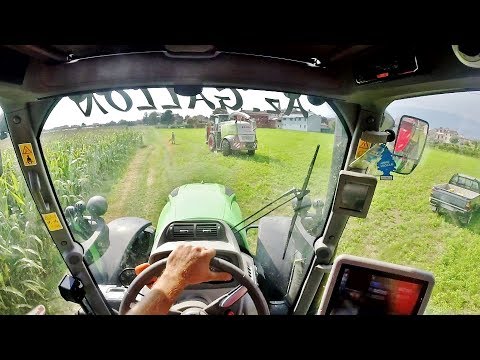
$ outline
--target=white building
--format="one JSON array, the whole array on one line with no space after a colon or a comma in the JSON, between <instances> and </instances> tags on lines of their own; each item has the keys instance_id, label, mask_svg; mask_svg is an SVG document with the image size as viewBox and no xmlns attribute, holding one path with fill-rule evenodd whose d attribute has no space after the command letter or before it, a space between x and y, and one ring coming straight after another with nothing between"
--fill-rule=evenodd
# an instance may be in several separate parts
<instances>
[{"instance_id":1,"label":"white building","mask_svg":"<svg viewBox=\"0 0 480 360\"><path fill-rule=\"evenodd\" d=\"M452 138L454 137L458 138L459 136L458 132L454 130L449 129L440 127L440 128L433 129L429 132L429 136L433 141L445 143L450 143Z\"/></svg>"},{"instance_id":2,"label":"white building","mask_svg":"<svg viewBox=\"0 0 480 360\"><path fill-rule=\"evenodd\" d=\"M283 129L292 130L304 131L311 132L329 132L330 129L326 122L326 119L319 115L310 112L307 118L303 117L303 113L293 113L289 115L283 115L281 118L281 123L279 127Z\"/></svg>"}]
</instances>

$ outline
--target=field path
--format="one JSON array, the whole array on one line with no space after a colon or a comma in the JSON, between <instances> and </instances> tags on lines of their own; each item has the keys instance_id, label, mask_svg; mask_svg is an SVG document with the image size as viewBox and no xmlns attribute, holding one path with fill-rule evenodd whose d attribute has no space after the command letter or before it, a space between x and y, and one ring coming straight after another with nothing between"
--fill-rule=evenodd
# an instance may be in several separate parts
<instances>
[{"instance_id":1,"label":"field path","mask_svg":"<svg viewBox=\"0 0 480 360\"><path fill-rule=\"evenodd\" d=\"M150 220L155 226L162 209L168 199L168 195L173 189L186 183L205 182L225 184L235 190L239 204L244 214L250 214L294 185L301 186L315 145L320 140L325 147L319 155L318 161L319 167L315 169L311 182L312 188L322 188L325 192L331 155L332 137L327 134L307 134L312 144L306 147L304 142L297 141L297 137L302 134L294 132L279 141L285 146L277 148L277 137L262 134L262 141L254 158L243 153L236 156L225 157L220 153L211 153L204 141L204 129L179 129L175 130L177 140L175 146L168 142L171 132L164 129L148 128L143 131L144 148L139 148L131 160L122 178L118 180L107 197L109 207L105 217L107 222L120 217L131 216L140 217ZM291 209L287 206L279 209L289 215ZM287 164L291 171L288 175L283 171ZM292 151L296 156L292 157Z\"/></svg>"},{"instance_id":2,"label":"field path","mask_svg":"<svg viewBox=\"0 0 480 360\"><path fill-rule=\"evenodd\" d=\"M156 181L161 178L164 167L162 164L166 146L168 149L171 144L165 144L166 140L159 133L153 134L146 133L144 136L145 147L139 149L131 161L123 177L113 189L108 198L109 207L106 216L107 222L120 217L129 216L133 216L142 217L153 221L159 215L158 208L154 205L161 201L163 194L154 191Z\"/></svg>"}]
</instances>

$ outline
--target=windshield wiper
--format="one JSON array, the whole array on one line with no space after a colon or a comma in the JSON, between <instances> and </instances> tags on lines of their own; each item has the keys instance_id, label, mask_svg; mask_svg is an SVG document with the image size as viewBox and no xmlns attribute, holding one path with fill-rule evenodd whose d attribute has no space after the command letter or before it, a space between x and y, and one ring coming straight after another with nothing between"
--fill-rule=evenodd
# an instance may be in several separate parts
<instances>
[{"instance_id":1,"label":"windshield wiper","mask_svg":"<svg viewBox=\"0 0 480 360\"><path fill-rule=\"evenodd\" d=\"M318 144L316 148L315 152L310 164L307 175L304 181L301 192L298 196L298 200L296 208L294 210L294 214L291 221L289 230L282 258L283 260L285 257L286 251L292 234L294 225L296 221L298 214L298 210L302 209L302 201L304 197L308 194L307 188L312 171L316 160L320 145Z\"/></svg>"},{"instance_id":2,"label":"windshield wiper","mask_svg":"<svg viewBox=\"0 0 480 360\"><path fill-rule=\"evenodd\" d=\"M277 198L261 208L231 228L233 229L249 220L262 211L288 195L295 194L293 196L267 212L251 221L239 229L235 230L234 233L235 234L246 228L270 213L289 202L296 198L297 198L297 202L294 211L294 215L291 222L283 255L283 259L284 258L297 216L298 211L302 209L302 201L305 196L311 191L307 189L309 181L316 159L319 149L320 145L317 145L315 152L310 164L307 175L305 179L301 190L293 188L281 195Z\"/></svg>"},{"instance_id":3,"label":"windshield wiper","mask_svg":"<svg viewBox=\"0 0 480 360\"><path fill-rule=\"evenodd\" d=\"M281 195L276 199L272 201L249 216L234 226L233 225L233 229L242 224L256 215L268 207L272 205L283 198L291 194L294 194L294 196L288 199L264 214L256 218L250 222L234 232L237 233L249 226L263 217L269 214L280 207L298 197L301 192L295 188L293 188Z\"/></svg>"}]
</instances>

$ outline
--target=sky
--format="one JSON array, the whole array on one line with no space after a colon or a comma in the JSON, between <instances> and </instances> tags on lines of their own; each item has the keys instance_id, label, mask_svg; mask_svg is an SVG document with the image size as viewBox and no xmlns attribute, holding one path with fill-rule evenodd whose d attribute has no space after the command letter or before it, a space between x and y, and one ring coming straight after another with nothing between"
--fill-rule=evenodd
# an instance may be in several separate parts
<instances>
[{"instance_id":1,"label":"sky","mask_svg":"<svg viewBox=\"0 0 480 360\"><path fill-rule=\"evenodd\" d=\"M446 127L457 131L462 135L471 139L475 138L480 139L480 92L477 91L473 92L467 92L443 94L425 96L398 100L391 103L386 110L397 120L403 115L409 115L420 118L429 122L430 128Z\"/></svg>"},{"instance_id":2,"label":"sky","mask_svg":"<svg viewBox=\"0 0 480 360\"><path fill-rule=\"evenodd\" d=\"M106 123L123 119L129 121L140 120L146 110L138 110L137 107L147 106L148 102L141 90L126 90L133 103L131 110L126 112L116 110L109 104L104 96L94 95L98 102L108 113L104 115L96 103L92 100L92 110L90 116L86 117L82 111L78 108L77 104L67 97L61 99L49 116L45 124L45 129L49 129L63 125L80 125L84 123L88 125L95 123ZM253 90L238 90L243 100L243 110L251 110L255 107L261 110L275 110L264 98L276 99L280 100L280 108L285 109L290 99L280 92ZM184 117L188 115L192 116L200 114L209 117L212 113L212 109L208 107L205 101L196 101L194 109L189 109L190 97L177 96L181 109L170 109L174 112ZM214 96L228 98L223 100L227 106L234 106L236 102L234 93L229 89L219 90L213 88L205 88L202 93L206 99L212 102L216 107L220 107L220 100ZM159 112L167 111L162 106L175 104L166 88L153 88L149 90L154 104ZM335 116L329 105L314 106L308 101L306 96L302 95L299 100L304 109L327 117ZM126 110L126 103L120 94L113 92L112 97L113 102L121 108ZM83 100L80 105L84 112L87 108L87 100Z\"/></svg>"}]
</instances>

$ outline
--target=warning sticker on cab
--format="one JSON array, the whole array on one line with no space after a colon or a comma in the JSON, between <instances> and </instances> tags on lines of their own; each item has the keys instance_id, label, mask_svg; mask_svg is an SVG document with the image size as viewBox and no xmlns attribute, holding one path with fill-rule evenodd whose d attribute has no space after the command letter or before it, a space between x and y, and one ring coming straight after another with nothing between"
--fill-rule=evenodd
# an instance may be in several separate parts
<instances>
[{"instance_id":1,"label":"warning sticker on cab","mask_svg":"<svg viewBox=\"0 0 480 360\"><path fill-rule=\"evenodd\" d=\"M51 231L55 231L63 229L63 226L62 226L58 216L55 212L51 212L53 213L42 214L42 216L46 224L47 228Z\"/></svg>"},{"instance_id":2,"label":"warning sticker on cab","mask_svg":"<svg viewBox=\"0 0 480 360\"><path fill-rule=\"evenodd\" d=\"M36 159L34 155L33 150L31 143L21 143L23 144L19 144L19 147L23 162L25 166L32 166L37 164Z\"/></svg>"},{"instance_id":3,"label":"warning sticker on cab","mask_svg":"<svg viewBox=\"0 0 480 360\"><path fill-rule=\"evenodd\" d=\"M355 156L355 158L359 158L361 156L371 147L371 143L368 142L361 139L360 138L357 149Z\"/></svg>"}]
</instances>

